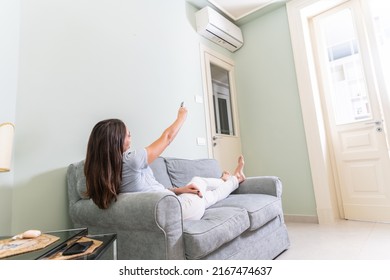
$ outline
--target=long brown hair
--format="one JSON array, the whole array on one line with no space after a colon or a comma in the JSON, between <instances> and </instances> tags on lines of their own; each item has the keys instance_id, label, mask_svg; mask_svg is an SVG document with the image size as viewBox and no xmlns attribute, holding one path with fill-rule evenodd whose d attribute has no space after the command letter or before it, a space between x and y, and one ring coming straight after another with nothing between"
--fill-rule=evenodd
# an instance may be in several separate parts
<instances>
[{"instance_id":1,"label":"long brown hair","mask_svg":"<svg viewBox=\"0 0 390 280\"><path fill-rule=\"evenodd\" d=\"M84 167L84 171L86 178L87 196L89 196L100 209L107 209L113 200L116 201L122 179L122 159L124 140L126 136L126 126L120 119L108 119L99 122L95 125L90 135Z\"/></svg>"}]
</instances>

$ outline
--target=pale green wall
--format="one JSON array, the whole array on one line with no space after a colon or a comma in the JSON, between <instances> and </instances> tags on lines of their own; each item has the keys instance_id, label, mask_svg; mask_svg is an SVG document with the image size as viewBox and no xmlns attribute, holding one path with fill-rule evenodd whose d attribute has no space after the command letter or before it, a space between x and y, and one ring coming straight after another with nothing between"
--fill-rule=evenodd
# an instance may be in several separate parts
<instances>
[{"instance_id":1,"label":"pale green wall","mask_svg":"<svg viewBox=\"0 0 390 280\"><path fill-rule=\"evenodd\" d=\"M0 123L7 122L15 123L15 108L17 89L18 67L19 41L20 0L2 0L0 3ZM11 172L0 173L0 235L11 231L12 209L12 193L14 182L14 169L11 164Z\"/></svg>"},{"instance_id":2,"label":"pale green wall","mask_svg":"<svg viewBox=\"0 0 390 280\"><path fill-rule=\"evenodd\" d=\"M236 53L234 57L236 64L237 88L239 95L239 105L243 151L246 157L248 175L275 175L281 178L284 186L283 195L284 213L292 215L303 215L316 216L315 202L312 182L298 92L291 44L286 10L284 6L242 26L245 42L243 48Z\"/></svg>"},{"instance_id":3,"label":"pale green wall","mask_svg":"<svg viewBox=\"0 0 390 280\"><path fill-rule=\"evenodd\" d=\"M195 103L194 96L203 94L202 89L199 43L203 43L237 60L237 81L244 153L247 158L247 172L252 175L269 174L281 176L285 185L284 201L286 214L314 214L314 202L295 78L285 10L281 9L243 26L246 44L239 52L232 54L201 38L194 30L194 13L196 9L183 1L99 0L90 1L70 0L39 0L29 1L21 0L19 69L17 98L15 103L16 127L14 166L12 173L13 186L12 205L1 212L1 221L13 221L6 225L1 224L0 235L14 233L30 228L49 230L66 228L70 226L67 211L65 175L67 166L71 163L83 159L89 134L94 124L101 119L115 117L123 119L130 127L134 147L142 147L154 140L175 117L179 103L184 100L190 112L186 124L165 155L189 158L207 157L206 146L196 146L196 137L205 137L206 131L203 104ZM0 188L1 196L6 193Z\"/></svg>"},{"instance_id":4,"label":"pale green wall","mask_svg":"<svg viewBox=\"0 0 390 280\"><path fill-rule=\"evenodd\" d=\"M101 119L115 117L123 119L130 127L134 147L142 147L152 142L175 118L181 101L185 101L189 111L187 121L174 143L170 146L165 155L192 158L207 157L206 146L196 146L196 137L205 137L204 105L195 103L194 96L203 94L200 68L199 37L192 26L194 9L181 0L161 1L124 1L102 0L89 1L69 0L64 1L38 0L33 1L22 1L20 47L19 87L16 104L15 179L12 209L12 230L16 232L28 228L38 228L44 230L68 227L65 178L66 167L71 163L83 159L89 134L94 124Z\"/></svg>"}]
</instances>

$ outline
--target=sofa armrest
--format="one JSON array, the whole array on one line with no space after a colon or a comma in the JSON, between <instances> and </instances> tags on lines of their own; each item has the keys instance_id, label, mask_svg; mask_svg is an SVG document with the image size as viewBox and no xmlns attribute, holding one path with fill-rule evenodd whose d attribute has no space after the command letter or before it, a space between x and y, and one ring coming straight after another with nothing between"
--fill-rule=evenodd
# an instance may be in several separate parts
<instances>
[{"instance_id":1,"label":"sofa armrest","mask_svg":"<svg viewBox=\"0 0 390 280\"><path fill-rule=\"evenodd\" d=\"M93 225L106 227L121 224L122 227L134 230L152 230L159 226L164 226L168 214L173 215L170 219L181 219L181 211L180 204L177 198L173 193L171 195L168 190L167 192L130 193L124 193L119 195L117 201L112 203L109 209L104 210L97 207L92 200L80 200L73 205L70 210L70 214L73 222L80 223L86 222ZM165 200L170 200L171 206L164 208ZM177 211L172 211L175 207Z\"/></svg>"},{"instance_id":2,"label":"sofa armrest","mask_svg":"<svg viewBox=\"0 0 390 280\"><path fill-rule=\"evenodd\" d=\"M92 232L97 231L116 232L118 235L118 241L122 245L118 249L118 256L122 259L161 259L184 258L183 232L181 206L177 197L172 192L168 191L141 193L128 193L120 194L116 202L113 202L109 209L104 210L100 209L89 199L80 200L70 206L70 214L72 221L75 225L88 227Z\"/></svg>"},{"instance_id":3,"label":"sofa armrest","mask_svg":"<svg viewBox=\"0 0 390 280\"><path fill-rule=\"evenodd\" d=\"M260 176L256 177L247 177L245 181L241 183L239 187L233 192L236 194L265 194L275 196L280 198L282 194L282 182L278 177L274 176Z\"/></svg>"}]
</instances>

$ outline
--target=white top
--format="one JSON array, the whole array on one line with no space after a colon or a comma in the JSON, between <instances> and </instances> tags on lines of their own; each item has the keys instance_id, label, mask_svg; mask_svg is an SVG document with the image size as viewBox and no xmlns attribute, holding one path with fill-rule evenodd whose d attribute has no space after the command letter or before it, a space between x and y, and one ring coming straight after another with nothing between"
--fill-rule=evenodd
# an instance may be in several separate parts
<instances>
[{"instance_id":1,"label":"white top","mask_svg":"<svg viewBox=\"0 0 390 280\"><path fill-rule=\"evenodd\" d=\"M120 193L129 192L139 192L160 191L165 190L165 187L156 180L152 170L148 164L147 159L147 152L145 148L134 151L129 150L123 153L122 182L120 188Z\"/></svg>"}]
</instances>

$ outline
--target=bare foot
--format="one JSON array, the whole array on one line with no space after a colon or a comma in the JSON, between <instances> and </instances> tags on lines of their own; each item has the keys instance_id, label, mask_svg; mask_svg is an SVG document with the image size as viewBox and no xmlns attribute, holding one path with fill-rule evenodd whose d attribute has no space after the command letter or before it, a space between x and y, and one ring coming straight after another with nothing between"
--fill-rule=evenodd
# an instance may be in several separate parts
<instances>
[{"instance_id":1,"label":"bare foot","mask_svg":"<svg viewBox=\"0 0 390 280\"><path fill-rule=\"evenodd\" d=\"M235 170L235 172L234 174L237 178L239 182L239 183L243 182L246 178L243 172L244 164L245 164L244 159L244 158L241 154L238 159L238 164Z\"/></svg>"},{"instance_id":2,"label":"bare foot","mask_svg":"<svg viewBox=\"0 0 390 280\"><path fill-rule=\"evenodd\" d=\"M228 171L223 171L221 178L223 181L227 181L231 175L230 174Z\"/></svg>"}]
</instances>

